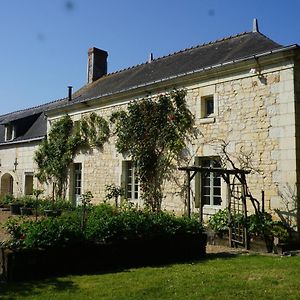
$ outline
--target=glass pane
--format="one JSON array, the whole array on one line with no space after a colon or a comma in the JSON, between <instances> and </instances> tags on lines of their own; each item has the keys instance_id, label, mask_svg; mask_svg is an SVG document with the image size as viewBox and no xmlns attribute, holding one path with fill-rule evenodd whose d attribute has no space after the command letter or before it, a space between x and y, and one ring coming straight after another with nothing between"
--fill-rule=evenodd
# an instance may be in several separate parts
<instances>
[{"instance_id":1,"label":"glass pane","mask_svg":"<svg viewBox=\"0 0 300 300\"><path fill-rule=\"evenodd\" d=\"M203 190L203 195L210 195L210 188L208 187L204 187Z\"/></svg>"},{"instance_id":2,"label":"glass pane","mask_svg":"<svg viewBox=\"0 0 300 300\"><path fill-rule=\"evenodd\" d=\"M213 191L214 196L220 196L221 194L221 188L217 187L215 187L214 186Z\"/></svg>"},{"instance_id":3,"label":"glass pane","mask_svg":"<svg viewBox=\"0 0 300 300\"><path fill-rule=\"evenodd\" d=\"M221 205L221 197L214 197L213 200L213 204L216 205Z\"/></svg>"},{"instance_id":4,"label":"glass pane","mask_svg":"<svg viewBox=\"0 0 300 300\"><path fill-rule=\"evenodd\" d=\"M206 115L209 115L214 113L214 103L213 98L208 98L210 99L206 99Z\"/></svg>"},{"instance_id":5,"label":"glass pane","mask_svg":"<svg viewBox=\"0 0 300 300\"><path fill-rule=\"evenodd\" d=\"M205 205L210 205L210 197L208 196L203 196L203 200Z\"/></svg>"},{"instance_id":6,"label":"glass pane","mask_svg":"<svg viewBox=\"0 0 300 300\"><path fill-rule=\"evenodd\" d=\"M202 185L206 186L210 186L210 178L209 177L205 177L204 179L203 177Z\"/></svg>"},{"instance_id":7,"label":"glass pane","mask_svg":"<svg viewBox=\"0 0 300 300\"><path fill-rule=\"evenodd\" d=\"M219 177L214 177L214 178L213 182L214 186L221 186L221 178Z\"/></svg>"}]
</instances>

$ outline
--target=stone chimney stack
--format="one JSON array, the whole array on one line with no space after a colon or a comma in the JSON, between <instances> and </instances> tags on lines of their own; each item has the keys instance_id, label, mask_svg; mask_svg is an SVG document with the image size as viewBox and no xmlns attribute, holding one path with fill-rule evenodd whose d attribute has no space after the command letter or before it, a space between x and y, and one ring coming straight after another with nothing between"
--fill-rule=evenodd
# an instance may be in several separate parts
<instances>
[{"instance_id":1,"label":"stone chimney stack","mask_svg":"<svg viewBox=\"0 0 300 300\"><path fill-rule=\"evenodd\" d=\"M107 74L107 60L108 54L106 51L93 47L88 50L88 65L87 70L88 74L88 84L93 82L98 79Z\"/></svg>"}]
</instances>

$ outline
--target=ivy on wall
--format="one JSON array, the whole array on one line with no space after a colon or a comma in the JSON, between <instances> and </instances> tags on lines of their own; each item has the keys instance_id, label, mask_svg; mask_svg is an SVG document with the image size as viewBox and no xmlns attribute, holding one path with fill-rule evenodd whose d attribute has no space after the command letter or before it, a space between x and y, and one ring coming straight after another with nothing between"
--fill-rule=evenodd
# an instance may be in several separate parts
<instances>
[{"instance_id":1,"label":"ivy on wall","mask_svg":"<svg viewBox=\"0 0 300 300\"><path fill-rule=\"evenodd\" d=\"M38 167L37 177L41 183L53 184L53 197L58 198L65 198L69 167L73 160L76 153L83 147L97 147L102 148L104 143L108 140L109 134L109 126L107 121L94 113L92 113L82 118L81 121L73 122L69 115L65 115L53 124L47 138L41 143L35 154L34 159Z\"/></svg>"},{"instance_id":2,"label":"ivy on wall","mask_svg":"<svg viewBox=\"0 0 300 300\"><path fill-rule=\"evenodd\" d=\"M132 160L137 161L137 174L139 178L142 196L147 204L155 211L160 210L163 197L163 186L165 181L173 170L174 165L179 159L186 146L187 138L192 135L193 129L194 119L192 114L187 107L185 99L186 93L184 90L177 90L167 94L161 95L155 100L150 98L130 103L127 111L122 110L112 114L111 120L115 125L115 133L117 137L116 146L117 150L121 153L125 153L131 156Z\"/></svg>"}]
</instances>

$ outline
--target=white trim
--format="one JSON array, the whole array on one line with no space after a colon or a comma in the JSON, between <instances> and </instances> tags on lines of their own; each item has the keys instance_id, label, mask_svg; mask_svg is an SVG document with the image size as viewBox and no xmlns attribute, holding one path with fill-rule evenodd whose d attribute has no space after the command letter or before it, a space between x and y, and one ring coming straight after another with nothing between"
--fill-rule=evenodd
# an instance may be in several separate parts
<instances>
[{"instance_id":1,"label":"white trim","mask_svg":"<svg viewBox=\"0 0 300 300\"><path fill-rule=\"evenodd\" d=\"M9 145L14 144L27 143L35 141L43 140L46 137L44 136L42 137L32 138L27 140L13 141L4 142L0 143L0 146Z\"/></svg>"}]
</instances>

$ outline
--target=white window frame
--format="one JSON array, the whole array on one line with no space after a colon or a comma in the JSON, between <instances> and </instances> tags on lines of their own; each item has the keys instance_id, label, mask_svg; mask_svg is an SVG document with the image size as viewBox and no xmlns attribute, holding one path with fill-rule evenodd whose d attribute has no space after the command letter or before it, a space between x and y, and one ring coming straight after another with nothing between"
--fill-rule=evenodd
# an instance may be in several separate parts
<instances>
[{"instance_id":1,"label":"white window frame","mask_svg":"<svg viewBox=\"0 0 300 300\"><path fill-rule=\"evenodd\" d=\"M14 139L15 137L15 126L14 126L11 124L6 124L5 127L5 141L10 141Z\"/></svg>"},{"instance_id":2,"label":"white window frame","mask_svg":"<svg viewBox=\"0 0 300 300\"><path fill-rule=\"evenodd\" d=\"M130 160L125 160L127 161L123 161L124 165L123 171L124 173L124 182L123 186L124 190L124 195L125 199L130 202L139 205L141 205L140 192L140 186L136 173L136 169L135 164L134 162Z\"/></svg>"},{"instance_id":3,"label":"white window frame","mask_svg":"<svg viewBox=\"0 0 300 300\"><path fill-rule=\"evenodd\" d=\"M224 203L222 202L224 201L222 193L222 179L220 175L216 177L214 173L210 172L206 175L206 179L208 176L209 180L209 185L205 185L205 178L203 173L196 175L196 179L195 182L197 186L196 187L196 193L198 196L199 202L201 197L204 202L204 188L209 188L209 195L205 195L210 197L209 198L209 203L203 203L204 208L212 207L213 208L218 208L218 209L222 207ZM209 162L209 167L214 167L214 162L217 162L219 159L219 157L197 157L195 161L198 166L206 167L208 166L205 166L205 162ZM221 203L219 204L214 204L214 197L220 197ZM215 186L214 179L219 178L219 184ZM219 189L219 193L215 194L214 192L214 188L218 188Z\"/></svg>"},{"instance_id":4,"label":"white window frame","mask_svg":"<svg viewBox=\"0 0 300 300\"><path fill-rule=\"evenodd\" d=\"M83 164L80 162L78 162L73 164L73 174L74 178L73 189L73 195L75 202L76 206L81 205L81 198L83 186L83 174L82 170L83 168ZM76 166L80 166L79 170L78 168L77 170ZM80 177L78 180L77 176L80 175ZM80 185L78 185L78 182L80 182ZM76 192L79 190L79 193Z\"/></svg>"}]
</instances>

